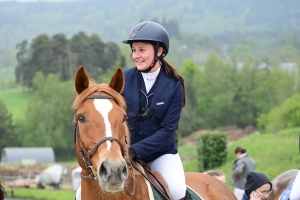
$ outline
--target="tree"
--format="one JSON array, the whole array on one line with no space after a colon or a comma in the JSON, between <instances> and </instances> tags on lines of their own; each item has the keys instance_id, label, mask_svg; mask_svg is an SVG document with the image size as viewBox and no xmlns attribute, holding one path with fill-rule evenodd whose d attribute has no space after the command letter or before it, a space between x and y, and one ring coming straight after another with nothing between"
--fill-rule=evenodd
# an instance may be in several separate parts
<instances>
[{"instance_id":1,"label":"tree","mask_svg":"<svg viewBox=\"0 0 300 200\"><path fill-rule=\"evenodd\" d=\"M32 73L32 71L30 67L30 60L28 51L29 51L27 46L28 44L27 40L23 40L21 43L17 44L16 48L19 50L16 56L16 58L18 62L15 72L16 77L16 81L19 82L23 83L23 85L28 86L31 84L31 80L33 76Z\"/></svg>"},{"instance_id":2,"label":"tree","mask_svg":"<svg viewBox=\"0 0 300 200\"><path fill-rule=\"evenodd\" d=\"M63 152L69 155L74 151L74 146L72 121L73 115L72 116L71 106L73 98L72 90L73 86L71 82L60 82L58 75L49 74L46 78L41 72L38 72L33 81L34 92L29 101L26 110L26 120L19 123L18 132L20 137L22 146L52 146L56 152Z\"/></svg>"},{"instance_id":3,"label":"tree","mask_svg":"<svg viewBox=\"0 0 300 200\"><path fill-rule=\"evenodd\" d=\"M1 101L0 102L0 139L1 137L0 144L0 149L2 149L4 147L12 147L17 145L18 139L17 135L14 131L14 127L15 128L12 122L12 116L7 109L5 104Z\"/></svg>"},{"instance_id":4,"label":"tree","mask_svg":"<svg viewBox=\"0 0 300 200\"><path fill-rule=\"evenodd\" d=\"M104 56L104 60L102 68L103 68L105 72L106 72L111 69L120 58L120 50L116 43L112 42L108 42L105 46Z\"/></svg>"},{"instance_id":5,"label":"tree","mask_svg":"<svg viewBox=\"0 0 300 200\"><path fill-rule=\"evenodd\" d=\"M69 46L68 44L69 42L64 34L55 34L51 40L51 48L53 56L53 60L51 68L53 69L51 73L58 73L61 81L63 81L70 80L72 76L71 73L71 63Z\"/></svg>"},{"instance_id":6,"label":"tree","mask_svg":"<svg viewBox=\"0 0 300 200\"><path fill-rule=\"evenodd\" d=\"M258 119L258 124L259 128L266 130L264 131L275 133L281 130L286 129L300 127L300 94L294 94L294 95L285 101L285 102L278 106L272 108L271 111L266 114L261 115Z\"/></svg>"},{"instance_id":7,"label":"tree","mask_svg":"<svg viewBox=\"0 0 300 200\"><path fill-rule=\"evenodd\" d=\"M203 73L200 69L200 67L195 65L193 61L189 59L185 61L183 68L181 71L182 75L183 76L185 80L186 100L186 104L182 111L182 113L180 122L177 133L179 136L183 137L200 128L201 117L201 112L198 108L197 106L197 102L198 96L196 95L197 87L199 87L199 79L202 79L203 75ZM185 124L189 124L188 126Z\"/></svg>"},{"instance_id":8,"label":"tree","mask_svg":"<svg viewBox=\"0 0 300 200\"><path fill-rule=\"evenodd\" d=\"M234 90L233 91L232 78L233 70L229 64L219 59L217 55L213 51L210 55L208 60L204 67L204 75L201 80L197 86L197 107L200 111L202 117L201 124L203 128L215 128L219 126L226 126L232 124L232 113Z\"/></svg>"}]
</instances>

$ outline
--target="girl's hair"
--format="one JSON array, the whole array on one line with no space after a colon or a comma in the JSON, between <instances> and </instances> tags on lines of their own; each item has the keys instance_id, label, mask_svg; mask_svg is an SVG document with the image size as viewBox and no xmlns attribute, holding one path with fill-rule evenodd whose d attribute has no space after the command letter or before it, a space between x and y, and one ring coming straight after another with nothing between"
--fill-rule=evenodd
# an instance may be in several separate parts
<instances>
[{"instance_id":1,"label":"girl's hair","mask_svg":"<svg viewBox=\"0 0 300 200\"><path fill-rule=\"evenodd\" d=\"M246 149L245 149L241 147L237 147L235 150L235 154L240 153L246 153Z\"/></svg>"},{"instance_id":2,"label":"girl's hair","mask_svg":"<svg viewBox=\"0 0 300 200\"><path fill-rule=\"evenodd\" d=\"M185 106L186 100L185 94L186 94L185 88L184 81L183 77L178 73L176 69L169 64L164 58L161 58L160 60L162 64L162 67L165 69L167 76L175 79L180 81L182 84L184 92L184 98L183 107Z\"/></svg>"},{"instance_id":3,"label":"girl's hair","mask_svg":"<svg viewBox=\"0 0 300 200\"><path fill-rule=\"evenodd\" d=\"M207 174L211 176L223 176L225 175L221 172L216 170L210 170L212 171L208 171L204 173Z\"/></svg>"}]
</instances>

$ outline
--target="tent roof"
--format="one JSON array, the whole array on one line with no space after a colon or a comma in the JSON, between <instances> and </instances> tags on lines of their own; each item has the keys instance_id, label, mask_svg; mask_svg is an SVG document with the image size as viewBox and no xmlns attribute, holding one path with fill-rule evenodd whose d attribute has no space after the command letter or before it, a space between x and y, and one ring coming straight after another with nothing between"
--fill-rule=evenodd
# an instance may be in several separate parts
<instances>
[{"instance_id":1,"label":"tent roof","mask_svg":"<svg viewBox=\"0 0 300 200\"><path fill-rule=\"evenodd\" d=\"M27 159L33 159L38 163L50 163L55 162L55 158L53 149L50 147L7 147L2 149L1 162L5 163L10 162L22 162L22 160Z\"/></svg>"}]
</instances>

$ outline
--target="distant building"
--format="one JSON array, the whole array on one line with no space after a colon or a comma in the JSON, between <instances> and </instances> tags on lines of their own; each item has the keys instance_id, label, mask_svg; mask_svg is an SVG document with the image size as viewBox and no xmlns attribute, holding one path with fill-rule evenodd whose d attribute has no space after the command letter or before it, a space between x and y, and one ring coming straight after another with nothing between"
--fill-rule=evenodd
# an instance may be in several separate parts
<instances>
[{"instance_id":1,"label":"distant building","mask_svg":"<svg viewBox=\"0 0 300 200\"><path fill-rule=\"evenodd\" d=\"M1 159L1 163L20 163L30 165L30 164L41 163L51 163L55 162L55 157L53 149L50 147L7 147L2 149Z\"/></svg>"}]
</instances>

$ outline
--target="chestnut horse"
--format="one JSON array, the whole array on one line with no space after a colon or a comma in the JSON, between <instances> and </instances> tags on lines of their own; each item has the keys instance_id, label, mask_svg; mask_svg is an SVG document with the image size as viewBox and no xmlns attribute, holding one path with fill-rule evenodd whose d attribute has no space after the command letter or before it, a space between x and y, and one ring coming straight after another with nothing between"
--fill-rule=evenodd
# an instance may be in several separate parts
<instances>
[{"instance_id":1,"label":"chestnut horse","mask_svg":"<svg viewBox=\"0 0 300 200\"><path fill-rule=\"evenodd\" d=\"M83 67L80 67L77 71L75 77L75 89L78 95L73 103L73 109L75 113L74 128L75 126L75 136L76 154L78 162L82 169L81 192L81 199L84 200L110 199L127 200L153 199L151 186L141 173L133 167L128 155L128 150L130 142L129 130L126 123L126 104L124 99L121 94L124 86L124 75L122 70L118 68L112 77L109 84L98 84L90 80ZM224 184L211 176L201 173L191 172L186 174L186 183L205 200L235 200L236 198L232 191Z\"/></svg>"},{"instance_id":2,"label":"chestnut horse","mask_svg":"<svg viewBox=\"0 0 300 200\"><path fill-rule=\"evenodd\" d=\"M278 200L279 198L282 194L294 181L299 171L300 170L293 169L284 172L276 177L272 180L272 190L269 196L269 199L272 200Z\"/></svg>"}]
</instances>

